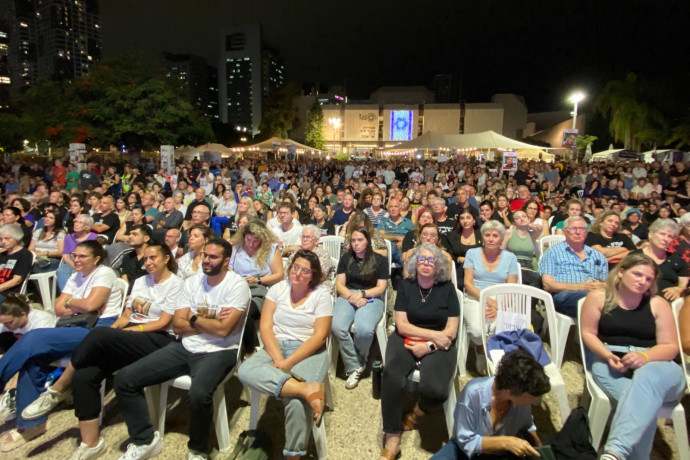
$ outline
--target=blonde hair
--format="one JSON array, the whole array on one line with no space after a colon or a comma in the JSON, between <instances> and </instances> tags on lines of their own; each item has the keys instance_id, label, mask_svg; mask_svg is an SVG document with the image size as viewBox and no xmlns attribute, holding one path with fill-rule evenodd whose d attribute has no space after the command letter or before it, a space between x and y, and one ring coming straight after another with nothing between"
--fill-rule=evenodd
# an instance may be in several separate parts
<instances>
[{"instance_id":1,"label":"blonde hair","mask_svg":"<svg viewBox=\"0 0 690 460\"><path fill-rule=\"evenodd\" d=\"M240 197L239 203L245 202L248 206L248 210L245 214L257 219L258 215L256 211L253 206L253 201L254 201L251 197L247 196L242 196L244 197Z\"/></svg>"},{"instance_id":2,"label":"blonde hair","mask_svg":"<svg viewBox=\"0 0 690 460\"><path fill-rule=\"evenodd\" d=\"M648 256L642 253L634 253L627 256L611 270L607 278L606 283L604 306L603 305L602 314L607 314L619 306L619 299L618 295L621 281L621 278L617 275L622 271L626 271L640 265L645 265L651 267L654 272L654 279L647 293L643 295L648 298L656 295L657 290L656 283L659 276L659 269L657 264Z\"/></svg>"},{"instance_id":3,"label":"blonde hair","mask_svg":"<svg viewBox=\"0 0 690 460\"><path fill-rule=\"evenodd\" d=\"M258 238L261 242L261 243L254 257L254 258L258 267L264 267L267 263L271 253L272 245L277 242L277 238L275 236L266 226L261 220L255 219L250 219L245 226L239 229L234 236L232 240L233 245L239 247L244 247L244 240L246 235L252 235Z\"/></svg>"}]
</instances>

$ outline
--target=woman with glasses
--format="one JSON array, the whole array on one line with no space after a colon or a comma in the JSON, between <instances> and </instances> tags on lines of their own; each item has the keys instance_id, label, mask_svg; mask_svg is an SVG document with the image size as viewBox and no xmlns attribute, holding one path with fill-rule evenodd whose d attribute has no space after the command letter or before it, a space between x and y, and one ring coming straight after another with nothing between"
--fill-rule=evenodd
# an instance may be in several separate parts
<instances>
[{"instance_id":1,"label":"woman with glasses","mask_svg":"<svg viewBox=\"0 0 690 460\"><path fill-rule=\"evenodd\" d=\"M110 327L119 316L122 292L117 288L117 276L113 270L104 264L106 252L98 242L90 240L78 244L72 253L75 273L71 275L55 304L55 313L59 318L68 317L74 314L90 314L96 319L95 327ZM50 363L71 354L91 329L84 327L58 327L51 329L38 329L25 334L0 360L0 388L14 375L19 372L17 396L17 413L21 414L30 403L38 398L43 389L46 378L51 369ZM19 417L16 426L2 442L0 448L1 452L8 452L23 445L46 431L46 416L30 420Z\"/></svg>"},{"instance_id":2,"label":"woman with glasses","mask_svg":"<svg viewBox=\"0 0 690 460\"><path fill-rule=\"evenodd\" d=\"M301 250L310 251L317 255L323 275L323 283L331 293L333 286L331 279L336 271L332 260L327 251L323 248L318 246L321 236L320 230L314 225L307 225L302 228L301 241L301 245L291 246L283 249L282 256L287 257L290 263L294 260L295 254Z\"/></svg>"},{"instance_id":3,"label":"woman with glasses","mask_svg":"<svg viewBox=\"0 0 690 460\"><path fill-rule=\"evenodd\" d=\"M425 243L431 244L442 250L442 253L449 263L454 263L451 255L446 250L441 241L442 237L437 226L433 223L425 224L420 227L416 241L415 247L406 253L407 257L403 256L403 261L405 264L402 276L407 277L408 275L406 271L407 263L410 259L416 248Z\"/></svg>"},{"instance_id":4,"label":"woman with glasses","mask_svg":"<svg viewBox=\"0 0 690 460\"><path fill-rule=\"evenodd\" d=\"M610 460L633 459L649 459L657 427L658 412L662 405L678 401L686 387L683 369L672 360L678 355L679 348L674 316L668 302L656 294L655 281L659 273L658 265L645 254L631 254L624 258L609 274L605 288L595 289L588 294L582 307L581 321L582 339L585 346L586 367L591 371L595 381L608 397L617 403L608 438L601 459Z\"/></svg>"},{"instance_id":5,"label":"woman with glasses","mask_svg":"<svg viewBox=\"0 0 690 460\"><path fill-rule=\"evenodd\" d=\"M98 234L91 232L94 222L92 217L87 214L80 214L75 217L73 222L74 232L67 234L63 242L62 263L57 269L56 274L57 285L60 291L62 291L68 279L75 272L75 265L71 255L78 244L85 241L94 240L98 237Z\"/></svg>"},{"instance_id":6,"label":"woman with glasses","mask_svg":"<svg viewBox=\"0 0 690 460\"><path fill-rule=\"evenodd\" d=\"M548 223L543 221L539 216L540 212L539 204L535 201L530 199L526 201L520 209L526 213L530 223L531 228L537 233L539 237L549 235L551 230L548 227Z\"/></svg>"},{"instance_id":7,"label":"woman with glasses","mask_svg":"<svg viewBox=\"0 0 690 460\"><path fill-rule=\"evenodd\" d=\"M288 278L273 285L267 293L261 316L260 329L263 348L242 364L237 375L243 384L263 393L281 398L285 406L285 443L282 455L289 459L297 459L306 454L313 420L320 426L325 408L322 382L327 374L329 359L326 347L326 341L330 332L333 313L333 305L330 292L321 283L323 275L318 257L313 252L300 249L295 254L288 268Z\"/></svg>"},{"instance_id":8,"label":"woman with glasses","mask_svg":"<svg viewBox=\"0 0 690 460\"><path fill-rule=\"evenodd\" d=\"M511 252L502 250L502 245L506 232L505 228L500 222L490 221L481 226L481 230L483 244L481 248L473 248L468 250L464 261L464 279L465 295L463 313L468 335L474 344L477 358L476 367L480 374L486 374L486 358L482 349L482 336L485 332L482 328L481 314L484 309L479 303L480 291L485 288L499 283L517 283L519 266L516 256ZM497 304L495 299L488 299L485 311L486 319L491 323L497 318Z\"/></svg>"},{"instance_id":9,"label":"woman with glasses","mask_svg":"<svg viewBox=\"0 0 690 460\"><path fill-rule=\"evenodd\" d=\"M455 374L457 356L455 342L458 330L460 310L456 289L450 281L452 263L437 245L429 243L423 243L415 248L405 267L408 274L398 287L395 307L396 331L388 338L382 384L381 403L384 436L384 448L379 458L390 460L400 453L401 432L415 429L421 417L435 407L442 405L447 398L451 380ZM403 398L408 376L416 369L420 370L418 393L419 398L412 411L403 417Z\"/></svg>"},{"instance_id":10,"label":"woman with glasses","mask_svg":"<svg viewBox=\"0 0 690 460\"><path fill-rule=\"evenodd\" d=\"M340 346L340 352L348 378L345 387L350 390L356 388L365 369L370 347L373 341L375 329L384 312L383 296L390 276L387 258L374 252L369 231L363 227L353 231L349 238L349 249L340 259L337 269L336 280L336 290L338 297L335 303L332 330L333 336Z\"/></svg>"}]
</instances>

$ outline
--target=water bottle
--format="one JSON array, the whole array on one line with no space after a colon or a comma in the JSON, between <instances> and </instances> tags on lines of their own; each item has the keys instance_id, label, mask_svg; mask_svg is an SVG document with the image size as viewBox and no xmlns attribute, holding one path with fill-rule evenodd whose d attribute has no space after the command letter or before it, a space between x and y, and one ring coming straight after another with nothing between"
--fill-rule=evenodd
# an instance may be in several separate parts
<instances>
[{"instance_id":1,"label":"water bottle","mask_svg":"<svg viewBox=\"0 0 690 460\"><path fill-rule=\"evenodd\" d=\"M47 376L45 384L45 388L51 387L53 383L58 380L63 373L65 369L65 368L61 367L57 368L53 371Z\"/></svg>"},{"instance_id":2,"label":"water bottle","mask_svg":"<svg viewBox=\"0 0 690 460\"><path fill-rule=\"evenodd\" d=\"M381 361L374 361L372 364L372 373L371 371L372 379L372 395L373 399L378 400L381 398L381 392L382 378L383 366Z\"/></svg>"}]
</instances>

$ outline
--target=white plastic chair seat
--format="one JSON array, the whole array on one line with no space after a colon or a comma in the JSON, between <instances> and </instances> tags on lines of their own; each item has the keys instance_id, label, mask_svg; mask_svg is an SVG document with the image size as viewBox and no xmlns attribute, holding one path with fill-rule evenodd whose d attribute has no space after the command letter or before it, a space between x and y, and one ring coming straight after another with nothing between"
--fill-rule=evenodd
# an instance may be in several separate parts
<instances>
[{"instance_id":1,"label":"white plastic chair seat","mask_svg":"<svg viewBox=\"0 0 690 460\"><path fill-rule=\"evenodd\" d=\"M56 271L49 271L51 272L29 274L28 280L36 282L36 284L40 293L44 311L54 311L54 305L56 298ZM51 278L52 280L52 288L51 285Z\"/></svg>"},{"instance_id":2,"label":"white plastic chair seat","mask_svg":"<svg viewBox=\"0 0 690 460\"><path fill-rule=\"evenodd\" d=\"M688 366L688 359L687 355L683 352L682 343L679 326L679 315L682 308L684 304L685 298L679 298L672 302L672 306L674 314L676 324L676 328L679 341L679 355L680 353L682 367L684 371L686 380L686 394L690 394L690 369Z\"/></svg>"},{"instance_id":3,"label":"white plastic chair seat","mask_svg":"<svg viewBox=\"0 0 690 460\"><path fill-rule=\"evenodd\" d=\"M552 349L553 360L560 369L564 358L565 349L570 328L577 325L575 318L570 317L564 314L556 312L556 324L559 341L557 349ZM584 298L579 301L582 302Z\"/></svg>"},{"instance_id":4,"label":"white plastic chair seat","mask_svg":"<svg viewBox=\"0 0 690 460\"><path fill-rule=\"evenodd\" d=\"M328 235L320 238L320 243L323 247L328 253L330 257L339 260L341 256L341 250L345 240L343 237L337 236Z\"/></svg>"}]
</instances>

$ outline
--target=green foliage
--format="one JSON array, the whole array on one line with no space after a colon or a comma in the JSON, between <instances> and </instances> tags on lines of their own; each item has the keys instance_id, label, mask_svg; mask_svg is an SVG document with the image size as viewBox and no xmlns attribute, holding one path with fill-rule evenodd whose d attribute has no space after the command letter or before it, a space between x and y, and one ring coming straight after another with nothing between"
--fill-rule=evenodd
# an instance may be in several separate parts
<instances>
[{"instance_id":1,"label":"green foliage","mask_svg":"<svg viewBox=\"0 0 690 460\"><path fill-rule=\"evenodd\" d=\"M584 156L588 146L592 145L594 141L598 140L598 136L588 135L578 135L576 139L576 154L578 159L584 158Z\"/></svg>"},{"instance_id":2,"label":"green foliage","mask_svg":"<svg viewBox=\"0 0 690 460\"><path fill-rule=\"evenodd\" d=\"M260 139L267 139L273 137L288 138L291 131L298 121L298 115L297 100L300 94L300 90L297 84L293 82L288 82L270 95L262 110L262 119L260 125Z\"/></svg>"},{"instance_id":3,"label":"green foliage","mask_svg":"<svg viewBox=\"0 0 690 460\"><path fill-rule=\"evenodd\" d=\"M314 102L307 115L307 121L305 127L305 144L319 150L325 150L325 140L323 126L324 120L324 116L322 108L317 98L315 98Z\"/></svg>"},{"instance_id":4,"label":"green foliage","mask_svg":"<svg viewBox=\"0 0 690 460\"><path fill-rule=\"evenodd\" d=\"M25 120L14 114L7 113L5 114L0 114L0 151L6 151L11 152L23 149L22 148L24 138L24 133L30 129Z\"/></svg>"},{"instance_id":5,"label":"green foliage","mask_svg":"<svg viewBox=\"0 0 690 460\"><path fill-rule=\"evenodd\" d=\"M49 140L54 147L66 146L71 142L85 142L102 147L123 144L135 150L156 148L162 144L197 144L216 140L209 121L195 111L178 85L164 77L165 70L157 64L136 56L103 61L93 67L89 75L73 82L40 82L24 94L20 101L20 108L24 122L23 136L31 140Z\"/></svg>"}]
</instances>

